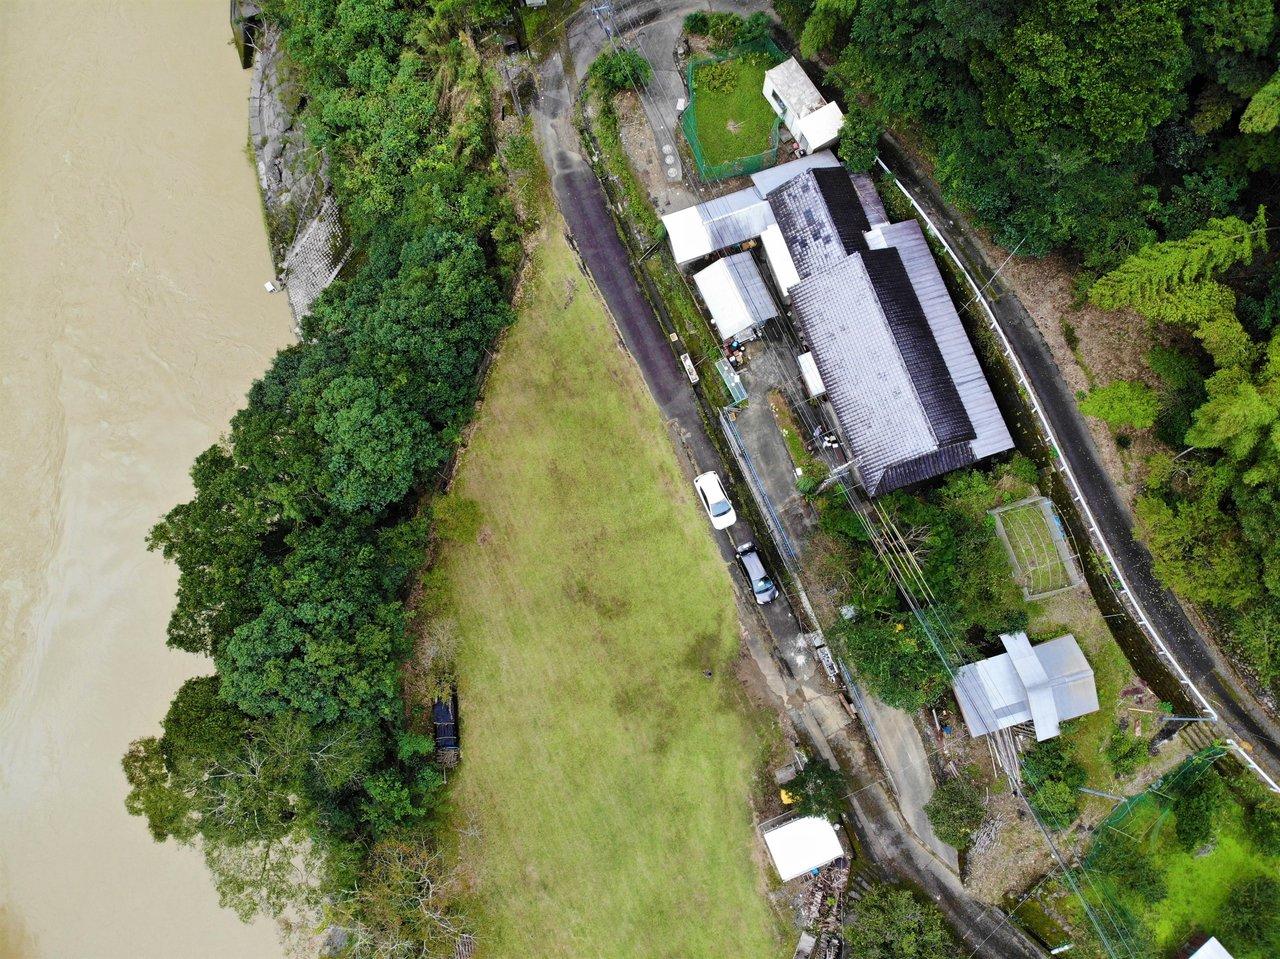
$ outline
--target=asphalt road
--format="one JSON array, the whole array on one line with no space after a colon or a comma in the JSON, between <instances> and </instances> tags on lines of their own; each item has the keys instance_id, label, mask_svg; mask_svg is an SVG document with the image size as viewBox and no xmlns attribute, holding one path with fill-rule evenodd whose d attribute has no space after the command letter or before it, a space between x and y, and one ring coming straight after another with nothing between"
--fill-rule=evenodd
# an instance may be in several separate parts
<instances>
[{"instance_id":1,"label":"asphalt road","mask_svg":"<svg viewBox=\"0 0 1280 959\"><path fill-rule=\"evenodd\" d=\"M1143 610L1180 665L1239 739L1253 747L1252 756L1275 778L1280 781L1280 728L1234 675L1210 640L1199 631L1178 601L1157 579L1149 550L1135 538L1133 516L1103 466L1093 439L1038 327L1017 297L996 278L987 292L993 310L1031 382L1101 532ZM972 239L962 218L942 200L935 186L902 154L887 162L979 279L993 276L995 268Z\"/></svg>"},{"instance_id":2,"label":"asphalt road","mask_svg":"<svg viewBox=\"0 0 1280 959\"><path fill-rule=\"evenodd\" d=\"M557 53L541 64L539 97L533 113L537 140L551 176L553 192L577 247L657 405L680 440L694 470L723 469L719 454L707 435L693 391L631 269L630 259L613 223L602 188L584 157L571 119L572 99L562 60ZM873 781L852 796L849 804L865 853L889 873L916 883L940 904L976 955L993 959L1038 959L1044 954L997 913L970 897L954 873L937 861L904 826L899 811L880 781ZM800 648L799 625L785 603L778 601L759 608L776 648L751 650L772 688L776 686L788 712L822 754L833 759L837 751L849 757L848 725L832 721L832 710L806 687L788 657ZM715 536L724 561L733 562L733 544L754 535L741 520L724 536ZM678 18L690 10L706 8L693 4L653 8L665 17ZM575 61L592 51L574 46ZM732 495L749 495L744 489Z\"/></svg>"}]
</instances>

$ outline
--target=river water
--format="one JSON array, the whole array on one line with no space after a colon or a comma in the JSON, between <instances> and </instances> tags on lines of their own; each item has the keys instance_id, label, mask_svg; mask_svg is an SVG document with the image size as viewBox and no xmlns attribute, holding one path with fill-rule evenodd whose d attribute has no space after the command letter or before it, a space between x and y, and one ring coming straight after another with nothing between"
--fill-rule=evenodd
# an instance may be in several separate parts
<instances>
[{"instance_id":1,"label":"river water","mask_svg":"<svg viewBox=\"0 0 1280 959\"><path fill-rule=\"evenodd\" d=\"M163 646L176 576L160 557L144 552L144 534L159 514L190 493L187 470L194 456L222 432L252 380L290 335L285 298L263 292L271 270L253 172L245 155L247 78L230 47L226 0L57 0L36 4L0 2L0 956L27 959L279 956L271 924L244 925L220 907L197 852L152 842L142 821L126 815L120 757L133 737L154 732L176 686L209 664Z\"/></svg>"}]
</instances>

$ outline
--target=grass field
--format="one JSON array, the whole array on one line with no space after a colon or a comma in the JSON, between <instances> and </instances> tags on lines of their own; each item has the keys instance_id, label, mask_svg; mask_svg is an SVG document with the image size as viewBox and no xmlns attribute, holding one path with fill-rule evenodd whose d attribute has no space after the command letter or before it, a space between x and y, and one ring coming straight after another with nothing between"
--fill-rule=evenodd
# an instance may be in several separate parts
<instances>
[{"instance_id":1,"label":"grass field","mask_svg":"<svg viewBox=\"0 0 1280 959\"><path fill-rule=\"evenodd\" d=\"M1173 817L1156 803L1142 806L1118 827L1127 835L1141 838L1156 868L1163 874L1169 894L1154 902L1119 883L1098 887L1098 891L1117 898L1144 926L1158 959L1170 959L1194 932L1219 930L1224 912L1230 910L1229 893L1236 882L1280 871L1280 858L1261 854L1249 841L1245 833L1242 806L1233 800L1219 816L1216 835L1209 852L1199 855L1182 850L1175 841ZM1224 942L1237 959L1275 959L1270 955L1245 949L1224 933Z\"/></svg>"},{"instance_id":2,"label":"grass field","mask_svg":"<svg viewBox=\"0 0 1280 959\"><path fill-rule=\"evenodd\" d=\"M709 63L695 69L695 127L705 163L715 165L760 154L770 147L770 135L777 117L762 93L764 73L775 64L767 54L750 54L713 64Z\"/></svg>"},{"instance_id":3,"label":"grass field","mask_svg":"<svg viewBox=\"0 0 1280 959\"><path fill-rule=\"evenodd\" d=\"M651 400L564 242L558 217L551 213L514 326L490 377L477 426L451 497L476 504L454 512L474 516L474 528L444 549L439 568L446 596L437 618L457 624L463 761L454 783L451 815L483 957L571 957L775 957L783 953L782 926L766 900L768 886L749 806L754 773L776 740L771 718L749 710L730 667L738 649L738 627L727 574Z\"/></svg>"},{"instance_id":4,"label":"grass field","mask_svg":"<svg viewBox=\"0 0 1280 959\"><path fill-rule=\"evenodd\" d=\"M1054 534L1039 502L1032 502L997 511L997 521L1003 529L1016 562L1018 579L1033 597L1072 585L1072 571L1067 567L1058 551Z\"/></svg>"}]
</instances>

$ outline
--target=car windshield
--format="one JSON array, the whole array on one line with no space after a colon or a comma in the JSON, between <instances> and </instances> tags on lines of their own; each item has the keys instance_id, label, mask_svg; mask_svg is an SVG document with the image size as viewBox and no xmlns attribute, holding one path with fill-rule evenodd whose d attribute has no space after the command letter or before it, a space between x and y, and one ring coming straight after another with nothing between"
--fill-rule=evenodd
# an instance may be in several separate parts
<instances>
[{"instance_id":1,"label":"car windshield","mask_svg":"<svg viewBox=\"0 0 1280 959\"><path fill-rule=\"evenodd\" d=\"M720 500L711 504L709 508L712 516L717 517L723 516L729 512L731 508L730 503L726 500Z\"/></svg>"},{"instance_id":2,"label":"car windshield","mask_svg":"<svg viewBox=\"0 0 1280 959\"><path fill-rule=\"evenodd\" d=\"M755 591L758 593L763 593L772 590L774 585L769 577L765 576L757 580L755 584Z\"/></svg>"}]
</instances>

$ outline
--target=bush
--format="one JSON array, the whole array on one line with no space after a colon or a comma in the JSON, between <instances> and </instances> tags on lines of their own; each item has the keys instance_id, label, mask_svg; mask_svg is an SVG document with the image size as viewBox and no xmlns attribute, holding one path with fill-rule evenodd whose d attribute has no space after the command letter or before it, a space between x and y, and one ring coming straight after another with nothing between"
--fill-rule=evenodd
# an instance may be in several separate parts
<instances>
[{"instance_id":1,"label":"bush","mask_svg":"<svg viewBox=\"0 0 1280 959\"><path fill-rule=\"evenodd\" d=\"M685 33L697 36L704 36L708 33L709 25L709 18L707 13L703 11L696 11L687 15L683 21L683 29Z\"/></svg>"},{"instance_id":2,"label":"bush","mask_svg":"<svg viewBox=\"0 0 1280 959\"><path fill-rule=\"evenodd\" d=\"M743 18L736 14L725 12L717 12L706 15L708 23L706 32L712 48L718 50L728 49L736 43L738 35L744 24Z\"/></svg>"},{"instance_id":3,"label":"bush","mask_svg":"<svg viewBox=\"0 0 1280 959\"><path fill-rule=\"evenodd\" d=\"M1174 800L1172 807L1175 817L1175 834L1181 847L1188 852L1193 851L1208 842L1214 835L1217 817L1226 802L1226 783L1214 769L1207 769L1197 780L1183 786Z\"/></svg>"},{"instance_id":4,"label":"bush","mask_svg":"<svg viewBox=\"0 0 1280 959\"><path fill-rule=\"evenodd\" d=\"M1057 830L1068 827L1079 813L1079 788L1086 780L1086 770L1068 751L1064 740L1060 737L1039 743L1026 753L1023 760L1023 776L1030 789L1028 797L1030 803L1047 827Z\"/></svg>"},{"instance_id":5,"label":"bush","mask_svg":"<svg viewBox=\"0 0 1280 959\"><path fill-rule=\"evenodd\" d=\"M1116 777L1127 777L1146 761L1148 754L1148 745L1146 741L1130 734L1118 726L1112 734L1106 748L1106 756Z\"/></svg>"},{"instance_id":6,"label":"bush","mask_svg":"<svg viewBox=\"0 0 1280 959\"><path fill-rule=\"evenodd\" d=\"M962 955L937 906L904 887L884 884L873 887L853 905L849 921L845 928L847 954L865 959L957 959Z\"/></svg>"},{"instance_id":7,"label":"bush","mask_svg":"<svg viewBox=\"0 0 1280 959\"><path fill-rule=\"evenodd\" d=\"M795 800L794 810L801 815L821 817L833 822L839 819L845 807L845 797L848 792L847 784L841 773L833 769L821 758L810 759L796 777L783 787Z\"/></svg>"},{"instance_id":8,"label":"bush","mask_svg":"<svg viewBox=\"0 0 1280 959\"><path fill-rule=\"evenodd\" d=\"M640 53L630 49L621 49L600 54L592 65L589 71L589 77L606 96L627 89L637 89L650 81L653 75L652 67Z\"/></svg>"},{"instance_id":9,"label":"bush","mask_svg":"<svg viewBox=\"0 0 1280 959\"><path fill-rule=\"evenodd\" d=\"M1088 860L1089 867L1108 876L1117 887L1130 889L1149 902L1157 902L1167 897L1167 886L1164 875L1154 864L1151 858L1143 847L1119 833L1107 832L1099 839Z\"/></svg>"},{"instance_id":10,"label":"bush","mask_svg":"<svg viewBox=\"0 0 1280 959\"><path fill-rule=\"evenodd\" d=\"M881 124L867 111L851 105L849 111L845 116L840 132L837 147L837 152L840 158L851 171L862 172L869 170L874 165L878 152L878 141L883 131Z\"/></svg>"},{"instance_id":11,"label":"bush","mask_svg":"<svg viewBox=\"0 0 1280 959\"><path fill-rule=\"evenodd\" d=\"M740 26L735 37L735 44L748 44L770 39L772 31L772 22L767 14L763 12L757 12L750 15Z\"/></svg>"},{"instance_id":12,"label":"bush","mask_svg":"<svg viewBox=\"0 0 1280 959\"><path fill-rule=\"evenodd\" d=\"M1081 412L1103 420L1113 427L1129 427L1144 429L1151 427L1155 422L1160 406L1158 396L1151 388L1140 382L1118 380L1104 386L1091 389L1079 405Z\"/></svg>"},{"instance_id":13,"label":"bush","mask_svg":"<svg viewBox=\"0 0 1280 959\"><path fill-rule=\"evenodd\" d=\"M960 776L949 780L938 787L925 807L925 811L936 834L945 842L960 850L967 848L971 843L974 832L980 827L985 816L985 809L980 791L975 783L966 777Z\"/></svg>"},{"instance_id":14,"label":"bush","mask_svg":"<svg viewBox=\"0 0 1280 959\"><path fill-rule=\"evenodd\" d=\"M1261 852L1271 855L1280 856L1280 801L1272 798L1267 798L1250 807L1246 814L1245 822L1246 832L1250 840Z\"/></svg>"},{"instance_id":15,"label":"bush","mask_svg":"<svg viewBox=\"0 0 1280 959\"><path fill-rule=\"evenodd\" d=\"M1224 902L1223 912L1219 914L1216 925L1222 939L1229 944L1236 954L1277 955L1280 951L1280 881L1268 874L1238 882L1232 887Z\"/></svg>"}]
</instances>

